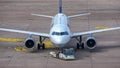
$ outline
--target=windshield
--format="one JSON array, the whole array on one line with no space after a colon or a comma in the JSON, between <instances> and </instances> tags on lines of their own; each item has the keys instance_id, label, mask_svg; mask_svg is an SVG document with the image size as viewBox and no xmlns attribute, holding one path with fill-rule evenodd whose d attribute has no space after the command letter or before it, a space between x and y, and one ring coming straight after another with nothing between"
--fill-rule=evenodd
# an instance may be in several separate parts
<instances>
[{"instance_id":1,"label":"windshield","mask_svg":"<svg viewBox=\"0 0 120 68\"><path fill-rule=\"evenodd\" d=\"M64 32L53 32L52 35L68 35L68 32L66 31Z\"/></svg>"}]
</instances>

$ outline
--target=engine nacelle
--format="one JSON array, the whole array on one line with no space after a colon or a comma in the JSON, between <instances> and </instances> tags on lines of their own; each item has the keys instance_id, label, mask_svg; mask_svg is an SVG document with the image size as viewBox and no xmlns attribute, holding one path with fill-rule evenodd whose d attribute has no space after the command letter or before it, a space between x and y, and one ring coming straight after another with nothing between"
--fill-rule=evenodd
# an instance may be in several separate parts
<instances>
[{"instance_id":1,"label":"engine nacelle","mask_svg":"<svg viewBox=\"0 0 120 68\"><path fill-rule=\"evenodd\" d=\"M30 49L33 48L34 48L35 44L35 40L33 38L29 37L25 40L24 46L25 44L25 47Z\"/></svg>"},{"instance_id":2,"label":"engine nacelle","mask_svg":"<svg viewBox=\"0 0 120 68\"><path fill-rule=\"evenodd\" d=\"M88 37L85 43L86 43L87 47L90 49L94 49L96 46L96 39L93 37Z\"/></svg>"}]
</instances>

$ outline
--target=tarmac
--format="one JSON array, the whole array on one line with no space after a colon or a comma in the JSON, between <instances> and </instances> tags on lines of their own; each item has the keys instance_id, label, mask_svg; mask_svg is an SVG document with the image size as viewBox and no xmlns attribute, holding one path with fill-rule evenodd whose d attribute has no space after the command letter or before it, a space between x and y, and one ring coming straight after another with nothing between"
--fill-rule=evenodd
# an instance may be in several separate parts
<instances>
[{"instance_id":1,"label":"tarmac","mask_svg":"<svg viewBox=\"0 0 120 68\"><path fill-rule=\"evenodd\" d=\"M53 58L49 56L49 52L51 51L55 51L55 49L51 49L41 50L37 52L32 53L28 52L17 52L13 49L18 45L23 45L23 42L6 42L0 41L0 68L120 68L120 30L115 30L117 31L111 31L100 33L93 34L94 38L95 36L97 41L97 46L94 50L90 50L86 48L83 50L77 50L75 54L76 58L76 60L69 61L65 61ZM35 13L48 15L52 15L52 16L58 13L58 0L0 0L0 28L6 28L24 30L49 33L50 26L51 22L51 20L52 19L33 16L29 15L32 13ZM63 12L68 15L72 15L80 13L88 12L92 13L91 15L87 16L79 17L70 19L71 28L72 32L82 32L92 30L100 29L104 27L109 27L107 28L116 27L120 27L120 1L118 0L63 0ZM0 37L13 38L19 38L24 39L29 36L28 35L8 32L0 31ZM76 44L76 40L72 39L70 43L67 45L71 46L75 46ZM83 40L87 40L85 39L90 36L89 35L85 35ZM38 40L38 36L32 36L37 40ZM100 28L95 28L97 27L102 27Z\"/></svg>"}]
</instances>

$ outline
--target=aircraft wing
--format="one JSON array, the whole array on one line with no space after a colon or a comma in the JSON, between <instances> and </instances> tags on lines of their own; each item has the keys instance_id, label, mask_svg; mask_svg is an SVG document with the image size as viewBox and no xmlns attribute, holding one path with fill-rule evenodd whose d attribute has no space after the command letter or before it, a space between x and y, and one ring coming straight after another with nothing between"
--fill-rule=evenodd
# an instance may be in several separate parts
<instances>
[{"instance_id":1,"label":"aircraft wing","mask_svg":"<svg viewBox=\"0 0 120 68\"><path fill-rule=\"evenodd\" d=\"M47 15L35 14L30 14L32 15L41 17L52 18L54 17L52 16Z\"/></svg>"},{"instance_id":2,"label":"aircraft wing","mask_svg":"<svg viewBox=\"0 0 120 68\"><path fill-rule=\"evenodd\" d=\"M26 34L32 35L36 35L44 37L49 37L49 34L36 32L27 31L21 30L9 29L4 28L0 28L1 31L13 32Z\"/></svg>"},{"instance_id":3,"label":"aircraft wing","mask_svg":"<svg viewBox=\"0 0 120 68\"><path fill-rule=\"evenodd\" d=\"M68 18L71 18L83 16L90 15L92 13L82 13L84 14L80 14L68 16Z\"/></svg>"},{"instance_id":4,"label":"aircraft wing","mask_svg":"<svg viewBox=\"0 0 120 68\"><path fill-rule=\"evenodd\" d=\"M120 27L116 27L114 28L110 28L106 29L96 30L84 32L77 33L73 33L72 37L75 38L73 37L78 37L84 35L97 33L102 32L114 30L116 30L120 29Z\"/></svg>"}]
</instances>

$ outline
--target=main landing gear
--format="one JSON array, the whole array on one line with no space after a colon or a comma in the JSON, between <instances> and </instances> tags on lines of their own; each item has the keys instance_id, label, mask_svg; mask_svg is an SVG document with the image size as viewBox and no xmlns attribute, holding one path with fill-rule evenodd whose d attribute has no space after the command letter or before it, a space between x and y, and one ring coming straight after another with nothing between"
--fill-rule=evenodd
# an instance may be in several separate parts
<instances>
[{"instance_id":1,"label":"main landing gear","mask_svg":"<svg viewBox=\"0 0 120 68\"><path fill-rule=\"evenodd\" d=\"M84 42L82 42L82 37L81 35L78 39L77 37L78 42L76 48L79 49L84 49Z\"/></svg>"},{"instance_id":2,"label":"main landing gear","mask_svg":"<svg viewBox=\"0 0 120 68\"><path fill-rule=\"evenodd\" d=\"M39 39L39 43L37 45L38 50L43 49L44 51L45 48L45 44L42 42L46 39L44 37L43 39L40 35Z\"/></svg>"}]
</instances>

